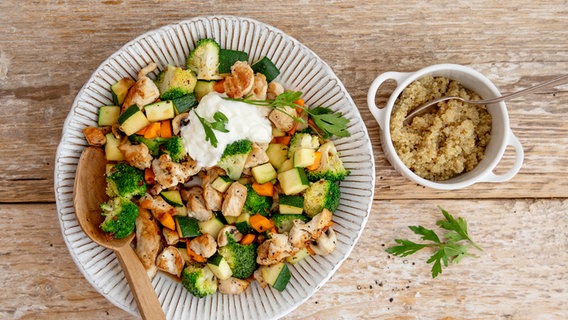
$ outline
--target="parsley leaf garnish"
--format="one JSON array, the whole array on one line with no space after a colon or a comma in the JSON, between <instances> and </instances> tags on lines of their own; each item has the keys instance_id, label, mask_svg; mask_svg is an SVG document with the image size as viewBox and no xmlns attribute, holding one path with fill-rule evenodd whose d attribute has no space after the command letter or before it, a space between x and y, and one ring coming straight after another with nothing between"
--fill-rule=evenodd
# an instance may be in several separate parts
<instances>
[{"instance_id":1,"label":"parsley leaf garnish","mask_svg":"<svg viewBox=\"0 0 568 320\"><path fill-rule=\"evenodd\" d=\"M467 252L472 246L481 251L483 250L469 237L466 220L459 217L456 219L444 209L439 207L445 219L437 221L436 225L448 231L444 236L445 241L441 241L435 231L426 228L422 226L408 226L416 234L422 236L422 240L429 241L432 243L416 243L412 241L403 239L394 239L398 245L386 249L387 252L396 256L404 257L414 253L424 248L429 247L436 249L432 256L427 260L428 264L433 263L431 269L432 277L435 278L441 273L443 267L447 267L450 262L455 264L459 262L466 256L475 256Z\"/></svg>"},{"instance_id":2,"label":"parsley leaf garnish","mask_svg":"<svg viewBox=\"0 0 568 320\"><path fill-rule=\"evenodd\" d=\"M241 99L229 98L224 98L228 100L238 101L258 106L266 106L280 111L294 119L294 121L301 123L305 123L305 120L299 117L292 116L285 112L283 107L286 106L294 108L300 108L310 116L315 126L314 130L325 138L328 138L332 136L343 137L349 137L350 135L347 129L347 125L350 121L340 113L334 112L330 109L325 107L318 107L311 109L301 107L295 103L301 96L303 92L295 91L287 91L277 96L274 100L257 100L246 97Z\"/></svg>"},{"instance_id":3,"label":"parsley leaf garnish","mask_svg":"<svg viewBox=\"0 0 568 320\"><path fill-rule=\"evenodd\" d=\"M218 141L213 130L227 133L228 131L225 126L229 120L226 115L219 111L215 112L213 117L215 121L213 122L209 122L203 118L194 110L195 114L201 123L204 129L206 136L206 141L209 141L213 147L217 147Z\"/></svg>"}]
</instances>

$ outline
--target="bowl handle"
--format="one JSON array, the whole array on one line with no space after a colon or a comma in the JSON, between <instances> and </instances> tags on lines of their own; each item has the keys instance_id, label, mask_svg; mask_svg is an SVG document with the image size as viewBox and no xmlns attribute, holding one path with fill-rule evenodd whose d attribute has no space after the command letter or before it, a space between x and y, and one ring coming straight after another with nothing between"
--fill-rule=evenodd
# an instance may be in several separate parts
<instances>
[{"instance_id":1,"label":"bowl handle","mask_svg":"<svg viewBox=\"0 0 568 320\"><path fill-rule=\"evenodd\" d=\"M488 173L481 181L484 182L502 182L510 179L516 175L520 169L522 165L524 157L524 152L521 144L517 137L513 133L510 129L508 135L508 141L507 145L513 146L515 150L515 162L513 166L506 174L498 175L493 172Z\"/></svg>"},{"instance_id":2,"label":"bowl handle","mask_svg":"<svg viewBox=\"0 0 568 320\"><path fill-rule=\"evenodd\" d=\"M385 128L386 117L387 113L384 108L378 108L375 103L375 98L378 90L382 83L388 80L395 80L398 85L409 77L413 73L389 72L385 72L377 77L373 82L370 87L368 91L367 98L368 107L371 113L374 117L378 123L381 128Z\"/></svg>"}]
</instances>

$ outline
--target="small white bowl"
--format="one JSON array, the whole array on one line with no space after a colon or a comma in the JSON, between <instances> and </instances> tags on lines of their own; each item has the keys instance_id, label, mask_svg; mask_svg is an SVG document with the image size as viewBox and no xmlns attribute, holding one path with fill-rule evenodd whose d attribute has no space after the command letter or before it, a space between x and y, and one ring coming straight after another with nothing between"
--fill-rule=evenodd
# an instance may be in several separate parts
<instances>
[{"instance_id":1,"label":"small white bowl","mask_svg":"<svg viewBox=\"0 0 568 320\"><path fill-rule=\"evenodd\" d=\"M486 105L492 119L491 139L486 149L484 159L472 170L444 181L437 182L425 179L417 175L407 167L404 164L398 156L391 140L390 127L391 114L396 99L406 87L416 80L429 75L436 77L441 76L459 81L463 86L478 93L484 99L492 98L501 95L493 83L482 74L471 68L460 65L450 64L440 64L427 67L412 73L388 72L379 75L373 82L368 92L367 100L369 109L381 128L381 143L387 158L394 168L404 176L421 185L437 189L448 190L464 188L478 182L500 182L508 180L515 176L522 166L524 154L521 144L510 128L508 115L505 103L502 102ZM397 86L391 95L385 107L377 108L375 101L376 94L381 84L388 80L396 80ZM508 145L515 149L515 163L505 174L495 174L494 170L501 159Z\"/></svg>"}]
</instances>

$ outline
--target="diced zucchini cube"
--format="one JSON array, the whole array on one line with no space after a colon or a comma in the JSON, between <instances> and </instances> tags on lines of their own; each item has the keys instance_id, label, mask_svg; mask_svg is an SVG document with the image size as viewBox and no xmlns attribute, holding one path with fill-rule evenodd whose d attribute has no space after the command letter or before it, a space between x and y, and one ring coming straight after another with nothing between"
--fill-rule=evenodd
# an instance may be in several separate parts
<instances>
[{"instance_id":1,"label":"diced zucchini cube","mask_svg":"<svg viewBox=\"0 0 568 320\"><path fill-rule=\"evenodd\" d=\"M315 160L315 150L307 148L299 148L301 149L297 149L294 153L294 166L297 167L303 167L301 168L307 167L313 164Z\"/></svg>"},{"instance_id":2,"label":"diced zucchini cube","mask_svg":"<svg viewBox=\"0 0 568 320\"><path fill-rule=\"evenodd\" d=\"M279 291L283 291L287 285L291 277L291 274L285 262L281 262L276 264L268 266L262 266L261 269L262 276L265 281L275 289Z\"/></svg>"},{"instance_id":3,"label":"diced zucchini cube","mask_svg":"<svg viewBox=\"0 0 568 320\"><path fill-rule=\"evenodd\" d=\"M173 119L175 116L175 109L172 101L169 100L165 101L161 101L148 105L144 107L147 119L151 122L156 122L169 119Z\"/></svg>"},{"instance_id":4,"label":"diced zucchini cube","mask_svg":"<svg viewBox=\"0 0 568 320\"><path fill-rule=\"evenodd\" d=\"M286 195L290 195L297 194L303 191L309 187L309 182L306 176L305 172L303 168L295 167L295 168L282 172L277 175L280 185L282 189Z\"/></svg>"},{"instance_id":5,"label":"diced zucchini cube","mask_svg":"<svg viewBox=\"0 0 568 320\"><path fill-rule=\"evenodd\" d=\"M129 136L135 133L150 124L150 122L144 114L137 105L133 105L128 108L119 116L118 121L120 125L120 129L127 135Z\"/></svg>"},{"instance_id":6,"label":"diced zucchini cube","mask_svg":"<svg viewBox=\"0 0 568 320\"><path fill-rule=\"evenodd\" d=\"M124 160L124 156L122 152L117 148L120 144L120 140L115 137L112 133L109 133L105 135L106 139L105 150L105 156L107 161L122 161Z\"/></svg>"},{"instance_id":7,"label":"diced zucchini cube","mask_svg":"<svg viewBox=\"0 0 568 320\"><path fill-rule=\"evenodd\" d=\"M118 122L118 118L120 115L120 109L122 109L118 106L103 106L99 108L98 117L98 125L102 127L103 126L111 126Z\"/></svg>"},{"instance_id":8,"label":"diced zucchini cube","mask_svg":"<svg viewBox=\"0 0 568 320\"><path fill-rule=\"evenodd\" d=\"M212 182L211 186L218 191L222 193L226 192L226 191L230 186L233 182L228 176L219 176Z\"/></svg>"},{"instance_id":9,"label":"diced zucchini cube","mask_svg":"<svg viewBox=\"0 0 568 320\"><path fill-rule=\"evenodd\" d=\"M270 162L267 162L267 163L254 167L250 170L256 182L260 184L264 184L265 183L273 180L277 178L277 173L276 171Z\"/></svg>"}]
</instances>

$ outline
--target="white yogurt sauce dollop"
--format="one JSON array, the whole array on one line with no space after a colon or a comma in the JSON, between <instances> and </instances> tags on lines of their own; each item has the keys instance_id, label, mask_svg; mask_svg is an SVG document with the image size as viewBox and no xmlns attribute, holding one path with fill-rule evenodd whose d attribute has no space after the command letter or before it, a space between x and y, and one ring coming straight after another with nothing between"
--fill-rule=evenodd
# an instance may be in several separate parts
<instances>
[{"instance_id":1,"label":"white yogurt sauce dollop","mask_svg":"<svg viewBox=\"0 0 568 320\"><path fill-rule=\"evenodd\" d=\"M180 134L184 142L185 148L192 159L196 160L201 167L210 167L216 165L227 145L238 140L247 139L253 142L262 143L269 143L272 138L272 128L270 122L263 114L260 107L242 102L225 100L218 93L209 93L201 99L199 105L188 113L189 124L181 127ZM213 131L218 141L217 147L213 147L209 141L206 141L206 135L204 129L195 112L202 118L209 122L215 122L213 116L218 111L223 113L228 118L228 122L224 127L229 131L226 133L214 130Z\"/></svg>"}]
</instances>

